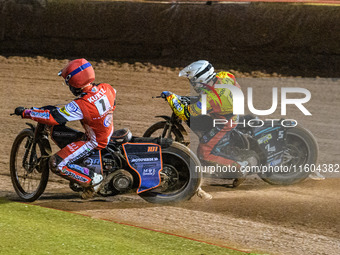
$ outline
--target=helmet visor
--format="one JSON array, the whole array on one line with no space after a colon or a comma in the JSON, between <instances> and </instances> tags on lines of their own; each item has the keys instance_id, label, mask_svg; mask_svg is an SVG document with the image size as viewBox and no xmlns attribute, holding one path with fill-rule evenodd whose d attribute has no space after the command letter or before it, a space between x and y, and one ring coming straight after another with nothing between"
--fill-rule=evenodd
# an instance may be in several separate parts
<instances>
[{"instance_id":1,"label":"helmet visor","mask_svg":"<svg viewBox=\"0 0 340 255\"><path fill-rule=\"evenodd\" d=\"M69 85L64 78L62 84L68 86L69 86ZM63 69L58 72L58 76L62 76Z\"/></svg>"}]
</instances>

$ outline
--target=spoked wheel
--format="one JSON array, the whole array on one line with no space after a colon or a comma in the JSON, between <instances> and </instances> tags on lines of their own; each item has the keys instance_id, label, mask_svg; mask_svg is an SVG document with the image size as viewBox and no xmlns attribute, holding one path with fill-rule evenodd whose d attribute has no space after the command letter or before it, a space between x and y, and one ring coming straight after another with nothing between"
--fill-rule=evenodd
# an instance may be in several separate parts
<instances>
[{"instance_id":1,"label":"spoked wheel","mask_svg":"<svg viewBox=\"0 0 340 255\"><path fill-rule=\"evenodd\" d=\"M44 191L47 185L49 173L48 164L48 158L41 156L42 148L40 144L34 144L33 133L32 129L24 129L16 138L12 147L10 159L10 173L13 186L20 199L29 202L34 201L39 198Z\"/></svg>"},{"instance_id":2,"label":"spoked wheel","mask_svg":"<svg viewBox=\"0 0 340 255\"><path fill-rule=\"evenodd\" d=\"M160 190L164 193L178 190L186 184L188 179L189 173L181 173L185 175L184 177L180 176L180 173L175 166L167 164L163 164L163 169L161 173L161 186ZM179 166L177 167L180 167L180 163Z\"/></svg>"},{"instance_id":3,"label":"spoked wheel","mask_svg":"<svg viewBox=\"0 0 340 255\"><path fill-rule=\"evenodd\" d=\"M318 155L318 146L316 141L313 135L307 130L301 127L297 127L288 129L287 136L287 148L284 153L282 168L280 171L271 173L265 177L261 176L263 180L271 184L284 185L288 185L300 182L307 178L311 172L307 171L304 171L304 165L309 165L316 164Z\"/></svg>"},{"instance_id":4,"label":"spoked wheel","mask_svg":"<svg viewBox=\"0 0 340 255\"><path fill-rule=\"evenodd\" d=\"M166 121L162 121L154 124L147 129L143 135L143 137L155 137L170 138L174 141L181 143L185 142L184 141L184 138L181 132L175 127L172 128L171 131L170 137L168 137L168 125Z\"/></svg>"},{"instance_id":5,"label":"spoked wheel","mask_svg":"<svg viewBox=\"0 0 340 255\"><path fill-rule=\"evenodd\" d=\"M201 174L199 171L195 171L195 167L201 165L197 158L188 148L181 144L174 142L172 146L162 151L163 169L161 172L161 183L159 187L139 194L145 200L152 203L171 203L183 201L190 199L195 194L201 183Z\"/></svg>"}]
</instances>

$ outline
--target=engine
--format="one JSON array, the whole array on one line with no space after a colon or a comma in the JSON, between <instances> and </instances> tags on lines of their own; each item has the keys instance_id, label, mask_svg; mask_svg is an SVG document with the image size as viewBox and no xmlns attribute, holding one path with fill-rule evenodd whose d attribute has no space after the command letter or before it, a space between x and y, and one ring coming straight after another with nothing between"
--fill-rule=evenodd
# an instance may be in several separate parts
<instances>
[{"instance_id":1,"label":"engine","mask_svg":"<svg viewBox=\"0 0 340 255\"><path fill-rule=\"evenodd\" d=\"M108 153L103 155L102 156L102 162L104 175L104 179L103 183L102 188L99 193L100 195L105 196L110 196L119 194L124 193L130 190L133 186L133 177L129 171L123 169L123 162L120 156L115 154Z\"/></svg>"},{"instance_id":2,"label":"engine","mask_svg":"<svg viewBox=\"0 0 340 255\"><path fill-rule=\"evenodd\" d=\"M123 164L122 160L119 155L118 155L111 153L107 153L102 155L102 162L103 172L108 174L114 171L122 168Z\"/></svg>"}]
</instances>

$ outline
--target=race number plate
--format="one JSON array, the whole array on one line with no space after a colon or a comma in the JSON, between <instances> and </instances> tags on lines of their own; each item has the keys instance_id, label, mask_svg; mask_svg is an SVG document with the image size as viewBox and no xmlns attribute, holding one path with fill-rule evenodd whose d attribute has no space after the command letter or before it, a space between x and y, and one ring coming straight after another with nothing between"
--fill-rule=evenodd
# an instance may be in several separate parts
<instances>
[{"instance_id":1,"label":"race number plate","mask_svg":"<svg viewBox=\"0 0 340 255\"><path fill-rule=\"evenodd\" d=\"M281 164L283 159L283 154L286 147L286 131L284 127L280 126L275 126L273 127L264 125L263 127L257 128L255 130L255 138L266 156L267 160L267 164L270 166L275 166Z\"/></svg>"}]
</instances>

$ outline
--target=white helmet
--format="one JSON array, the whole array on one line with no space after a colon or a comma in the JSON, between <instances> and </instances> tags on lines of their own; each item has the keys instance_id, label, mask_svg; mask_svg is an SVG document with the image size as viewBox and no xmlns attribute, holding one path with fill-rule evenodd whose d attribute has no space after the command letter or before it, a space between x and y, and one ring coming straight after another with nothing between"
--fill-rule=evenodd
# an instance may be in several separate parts
<instances>
[{"instance_id":1,"label":"white helmet","mask_svg":"<svg viewBox=\"0 0 340 255\"><path fill-rule=\"evenodd\" d=\"M194 62L189 65L179 72L179 77L185 77L189 78L190 81L193 86L195 86L194 82L195 83L201 83L206 84L215 76L214 69L214 68L208 61L204 60L200 60L195 62Z\"/></svg>"}]
</instances>

